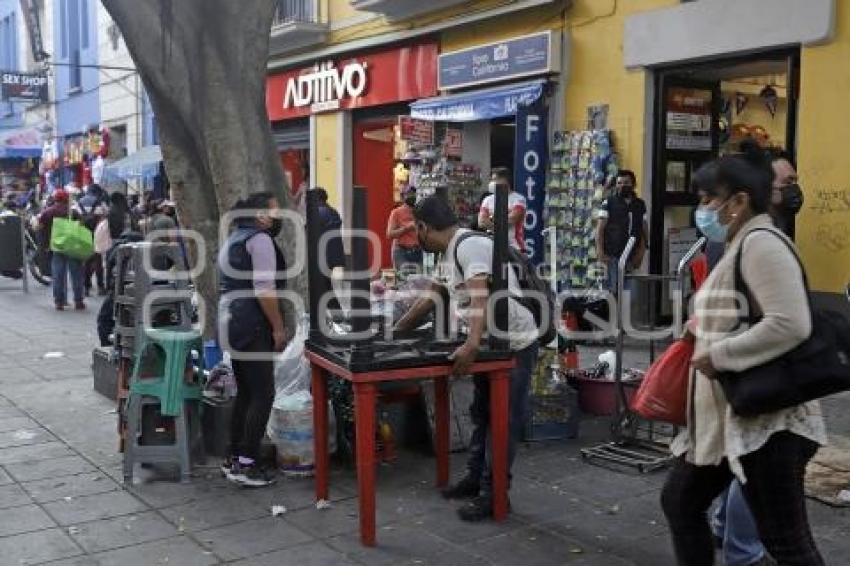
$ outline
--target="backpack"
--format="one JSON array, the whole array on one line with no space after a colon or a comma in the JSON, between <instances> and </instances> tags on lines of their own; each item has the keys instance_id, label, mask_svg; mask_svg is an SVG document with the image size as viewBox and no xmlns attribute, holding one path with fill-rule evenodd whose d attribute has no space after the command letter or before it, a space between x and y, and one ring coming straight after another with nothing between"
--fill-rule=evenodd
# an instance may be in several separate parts
<instances>
[{"instance_id":1,"label":"backpack","mask_svg":"<svg viewBox=\"0 0 850 566\"><path fill-rule=\"evenodd\" d=\"M521 291L521 296L513 296L514 299L531 312L538 327L538 342L542 345L548 345L558 337L555 321L555 300L549 284L540 277L525 255L509 245L508 247L507 260L513 269ZM491 236L476 232L468 232L459 237L455 246L455 265L458 271L463 274L457 255L460 245L466 240L473 237L482 237L492 240Z\"/></svg>"}]
</instances>

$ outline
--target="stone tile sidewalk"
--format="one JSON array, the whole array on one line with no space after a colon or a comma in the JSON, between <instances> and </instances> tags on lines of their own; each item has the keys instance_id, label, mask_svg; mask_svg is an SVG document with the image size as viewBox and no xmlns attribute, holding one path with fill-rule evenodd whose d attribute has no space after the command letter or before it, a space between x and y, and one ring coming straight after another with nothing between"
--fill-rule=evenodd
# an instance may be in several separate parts
<instances>
[{"instance_id":1,"label":"stone tile sidewalk","mask_svg":"<svg viewBox=\"0 0 850 566\"><path fill-rule=\"evenodd\" d=\"M349 470L335 470L331 484L331 509L316 510L310 480L282 480L270 490L249 491L228 486L213 468L199 468L191 485L159 481L123 487L116 443L114 404L92 391L90 363L96 301L91 300L89 313L55 312L45 291L38 287L27 296L0 279L0 429L0 564L49 564L57 566L238 564L243 565L435 564L446 565L665 565L674 563L657 498L664 473L644 475L612 471L583 463L578 448L608 439L607 421L585 420L579 440L524 446L518 458L512 493L513 514L506 523L471 525L456 520L453 505L442 500L433 488L434 460L426 455L403 453L398 464L380 468L378 494L378 549L365 549L359 545L354 473ZM818 541L830 564L844 564L850 554L850 512L808 503ZM824 403L833 424L848 433L850 397ZM286 505L287 513L278 519L271 516L271 505ZM453 459L453 470L462 470L462 455ZM61 357L44 357L47 352L63 352ZM633 364L639 365L641 352L636 352Z\"/></svg>"}]
</instances>

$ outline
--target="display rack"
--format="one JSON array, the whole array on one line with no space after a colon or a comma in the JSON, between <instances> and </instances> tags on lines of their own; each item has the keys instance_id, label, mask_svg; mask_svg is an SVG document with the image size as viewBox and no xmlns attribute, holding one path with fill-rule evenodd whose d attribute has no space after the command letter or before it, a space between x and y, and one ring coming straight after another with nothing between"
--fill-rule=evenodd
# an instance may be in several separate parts
<instances>
[{"instance_id":1,"label":"display rack","mask_svg":"<svg viewBox=\"0 0 850 566\"><path fill-rule=\"evenodd\" d=\"M596 262L595 214L602 202L608 195L608 189L618 170L617 158L613 150L612 135L608 129L556 132L554 136L546 202L547 225L559 236L553 250L547 249L546 263L556 265L557 282L558 290L594 288L604 276L604 271L594 269Z\"/></svg>"}]
</instances>

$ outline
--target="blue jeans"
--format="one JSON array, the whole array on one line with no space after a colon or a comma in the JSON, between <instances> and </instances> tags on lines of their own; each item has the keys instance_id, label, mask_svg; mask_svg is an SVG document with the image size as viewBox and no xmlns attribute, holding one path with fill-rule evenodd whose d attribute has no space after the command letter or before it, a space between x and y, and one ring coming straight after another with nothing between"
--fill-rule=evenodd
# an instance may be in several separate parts
<instances>
[{"instance_id":1,"label":"blue jeans","mask_svg":"<svg viewBox=\"0 0 850 566\"><path fill-rule=\"evenodd\" d=\"M51 272L53 283L53 295L55 303L63 305L67 304L67 277L70 276L74 302L78 304L83 302L84 294L84 275L82 262L59 253L53 252L51 262Z\"/></svg>"},{"instance_id":2,"label":"blue jeans","mask_svg":"<svg viewBox=\"0 0 850 566\"><path fill-rule=\"evenodd\" d=\"M619 257L609 259L607 265L607 282L608 288L612 295L616 295L618 291L619 259ZM633 292L633 281L626 279L624 281L624 290L626 291ZM631 269L627 263L626 273L630 273Z\"/></svg>"},{"instance_id":3,"label":"blue jeans","mask_svg":"<svg viewBox=\"0 0 850 566\"><path fill-rule=\"evenodd\" d=\"M475 386L473 400L470 409L474 427L469 449L469 458L467 464L467 474L480 482L482 495L489 495L492 491L490 436L489 424L490 412L489 379L485 376L474 376ZM523 438L527 419L528 399L531 376L536 366L538 355L538 344L536 342L526 348L514 353L516 364L510 373L508 468L509 472L515 458L517 444Z\"/></svg>"},{"instance_id":4,"label":"blue jeans","mask_svg":"<svg viewBox=\"0 0 850 566\"><path fill-rule=\"evenodd\" d=\"M729 487L718 499L719 504L715 511L712 523L713 532L722 542L722 553L725 566L750 566L756 563L764 557L766 551L760 540L756 524L743 493L741 485L738 480L733 480Z\"/></svg>"}]
</instances>

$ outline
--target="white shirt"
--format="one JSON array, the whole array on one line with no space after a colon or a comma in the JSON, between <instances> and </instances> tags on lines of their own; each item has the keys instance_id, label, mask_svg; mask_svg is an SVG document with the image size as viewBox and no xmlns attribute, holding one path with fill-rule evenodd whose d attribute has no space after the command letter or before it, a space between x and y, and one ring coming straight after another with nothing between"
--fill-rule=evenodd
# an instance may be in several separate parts
<instances>
[{"instance_id":1,"label":"white shirt","mask_svg":"<svg viewBox=\"0 0 850 566\"><path fill-rule=\"evenodd\" d=\"M508 233L509 239L509 244L516 249L525 251L524 234L524 216L523 219L516 223ZM510 191L508 201L508 213L510 213L518 207L524 211L528 208L525 197L516 191ZM492 217L495 210L495 195L490 193L482 202L481 207L481 211L485 211L488 216Z\"/></svg>"},{"instance_id":2,"label":"white shirt","mask_svg":"<svg viewBox=\"0 0 850 566\"><path fill-rule=\"evenodd\" d=\"M466 322L468 318L468 308L471 301L465 282L474 277L482 275L491 275L492 265L493 241L488 236L469 237L464 240L457 251L457 262L455 261L456 245L461 235L472 231L465 229L459 229L448 245L443 261L443 272L448 275L448 290L453 306L457 307L458 316ZM539 332L532 313L512 297L508 302L508 336L511 351L518 351L526 348L537 340ZM515 296L520 296L522 292L514 271L509 269L508 291ZM463 274L456 268L459 262Z\"/></svg>"}]
</instances>

